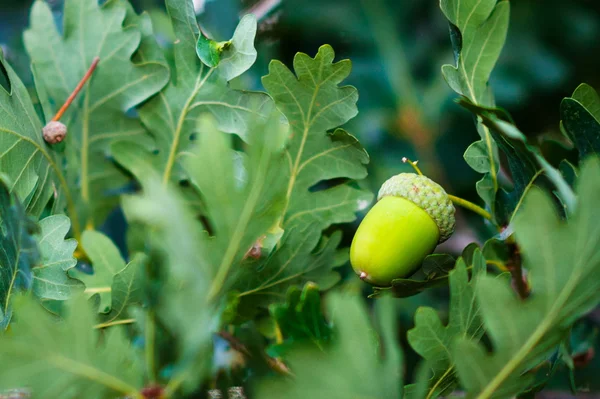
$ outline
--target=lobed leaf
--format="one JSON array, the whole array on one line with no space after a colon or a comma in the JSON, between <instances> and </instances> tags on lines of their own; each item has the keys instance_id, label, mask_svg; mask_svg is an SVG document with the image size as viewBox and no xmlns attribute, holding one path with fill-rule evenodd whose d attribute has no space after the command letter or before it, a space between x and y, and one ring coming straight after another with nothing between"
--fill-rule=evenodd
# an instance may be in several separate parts
<instances>
[{"instance_id":1,"label":"lobed leaf","mask_svg":"<svg viewBox=\"0 0 600 399\"><path fill-rule=\"evenodd\" d=\"M268 348L268 353L274 357L281 357L290 348L300 342L310 342L319 348L323 349L330 339L331 335L331 328L324 318L321 307L321 300L319 288L315 283L306 283L302 290L296 287L290 287L287 293L286 302L278 304L273 304L269 307L269 311L272 317L284 338L284 342L273 345Z\"/></svg>"},{"instance_id":2,"label":"lobed leaf","mask_svg":"<svg viewBox=\"0 0 600 399\"><path fill-rule=\"evenodd\" d=\"M319 226L311 225L302 230L298 227L291 229L284 234L280 246L273 255L269 257L257 267L246 267L242 269L233 287L241 302L239 312L244 313L248 316L253 314L257 308L267 308L271 303L283 301L287 291L290 287L304 284L308 282L314 282L322 289L328 289L340 279L339 274L332 269L342 264L336 261L336 249L341 241L341 235L338 231L330 237L321 238Z\"/></svg>"},{"instance_id":3,"label":"lobed leaf","mask_svg":"<svg viewBox=\"0 0 600 399\"><path fill-rule=\"evenodd\" d=\"M366 152L355 138L343 130L336 128L357 115L356 102L359 95L354 87L338 85L350 74L351 64L347 59L333 64L334 52L330 46L324 44L314 58L299 52L294 59L295 75L279 61L272 61L269 66L269 74L262 78L263 84L279 109L287 118L291 128L291 137L286 153L287 161L281 171L288 181L287 196L288 202L283 223L284 229L297 225L304 226L314 223L323 229L333 224L353 221L356 217L355 212L366 208L372 199L371 194L344 184L322 188L318 184L331 179L363 179L367 174L365 166L369 159ZM333 133L327 132L335 128Z\"/></svg>"},{"instance_id":4,"label":"lobed leaf","mask_svg":"<svg viewBox=\"0 0 600 399\"><path fill-rule=\"evenodd\" d=\"M561 104L561 123L568 136L573 142L577 148L582 159L591 154L600 155L600 97L596 91L590 86L586 84L581 84L575 91L571 98L565 98Z\"/></svg>"},{"instance_id":5,"label":"lobed leaf","mask_svg":"<svg viewBox=\"0 0 600 399\"><path fill-rule=\"evenodd\" d=\"M485 275L486 263L479 249L475 249L472 259L472 263L467 266L465 258L459 258L454 269L449 273L450 295L449 322L444 326L433 308L419 308L415 315L415 327L408 331L407 339L412 348L425 359L427 366L432 370L432 377L429 382L426 397L430 398L446 394L454 389L458 383L454 361L451 354L451 345L457 337L468 337L476 341L480 339L484 332L479 305L476 300L474 287L478 278ZM471 277L469 281L469 268L471 272Z\"/></svg>"},{"instance_id":6,"label":"lobed leaf","mask_svg":"<svg viewBox=\"0 0 600 399\"><path fill-rule=\"evenodd\" d=\"M481 121L493 138L496 144L506 156L513 184L512 190L500 189L495 200L496 205L495 214L497 223L508 224L528 190L534 182L542 184L544 179L539 179L541 169L537 162L535 154L528 148L524 140L512 140L501 132L497 127L488 123L490 117L501 119L511 124L515 124L509 113L500 108L479 106L463 97L458 103L480 117ZM481 141L477 141L469 149L475 146L481 149ZM480 151L478 161L481 162L485 152ZM476 171L481 172L486 168L476 169L474 164L469 165ZM465 158L469 164L468 156L469 150L465 154Z\"/></svg>"},{"instance_id":7,"label":"lobed leaf","mask_svg":"<svg viewBox=\"0 0 600 399\"><path fill-rule=\"evenodd\" d=\"M189 176L202 193L211 232L215 237L211 240L210 249L204 254L215 275L209 295L214 297L225 288L231 285L231 277L235 275L233 265L238 264L246 255L249 249L280 221L284 204L285 182L280 173L283 157L282 150L286 131L281 129L278 116L274 114L266 124L257 122L251 130L249 138L250 143L243 160L244 180L238 180L236 174L236 165L231 144L231 136L227 136L217 130L211 119L203 120L203 132L193 153L186 159L185 168Z\"/></svg>"},{"instance_id":8,"label":"lobed leaf","mask_svg":"<svg viewBox=\"0 0 600 399\"><path fill-rule=\"evenodd\" d=\"M26 215L25 210L14 194L9 193L8 187L0 179L0 304L0 329L6 328L10 322L12 315L11 303L14 295L18 292L31 289L33 281L33 275L32 268L39 264L40 256L34 235L38 230L38 226Z\"/></svg>"},{"instance_id":9,"label":"lobed leaf","mask_svg":"<svg viewBox=\"0 0 600 399\"><path fill-rule=\"evenodd\" d=\"M408 278L396 279L392 280L390 287L373 287L373 292L369 297L377 297L389 291L395 297L400 298L404 298L416 295L427 289L447 283L450 271L455 267L456 261L452 256L445 254L431 254L425 258L420 269Z\"/></svg>"},{"instance_id":10,"label":"lobed leaf","mask_svg":"<svg viewBox=\"0 0 600 399\"><path fill-rule=\"evenodd\" d=\"M158 275L153 277L157 280L156 286L151 292L146 285L151 302L146 317L145 328L155 329L158 323L166 328L171 335L178 337L173 364L175 377L181 379L184 389L192 389L210 370L210 353L212 346L212 334L218 329L220 314L219 309L220 301L209 302L208 294L215 272L207 255L210 239L196 221L190 209L175 190L167 191L158 179L144 181L145 190L143 194L123 198L123 208L128 220L140 223L146 230L147 236L146 244L153 255L152 261ZM147 355L154 357L154 352Z\"/></svg>"},{"instance_id":11,"label":"lobed leaf","mask_svg":"<svg viewBox=\"0 0 600 399\"><path fill-rule=\"evenodd\" d=\"M584 164L577 186L578 200L576 211L568 221L561 221L549 196L534 188L528 196L514 223L516 236L523 258L523 266L528 272L531 294L524 302L518 298L505 283L486 276L478 279L475 289L485 327L490 337L494 350L491 354L479 344L465 337L456 341L451 351L461 383L471 397L483 398L512 396L527 389L533 382L532 375L528 371L551 353L561 341L573 322L594 308L600 301L600 285L595 277L600 267L600 215L597 211L597 200L600 196L600 161L595 157Z\"/></svg>"},{"instance_id":12,"label":"lobed leaf","mask_svg":"<svg viewBox=\"0 0 600 399\"><path fill-rule=\"evenodd\" d=\"M144 254L138 254L121 270L114 275L111 287L111 304L109 313L101 315L101 326L109 326L121 320L126 319L129 307L135 305L140 305L144 303L145 295L143 291L143 280L144 268L147 258Z\"/></svg>"},{"instance_id":13,"label":"lobed leaf","mask_svg":"<svg viewBox=\"0 0 600 399\"><path fill-rule=\"evenodd\" d=\"M251 17L242 19L234 37L233 53L227 53L219 65L209 67L203 64L196 54L196 44L200 36L192 1L167 0L166 5L176 38L174 46L174 64L169 82L161 92L138 108L140 118L149 131L152 144L145 148L133 141L123 141L111 146L116 160L133 174L140 181L145 181L149 175L157 175L164 185L183 183L181 189L190 204L197 209L202 208L196 188L183 186L191 180L183 166L183 159L193 148L195 138L203 133L198 130L198 117L204 113L212 114L220 131L236 134L247 140L250 123L258 118L266 119L271 115L272 100L265 93L237 91L229 88L228 81L249 68L255 59L241 54L255 52L253 44L257 21ZM242 39L243 32L252 35Z\"/></svg>"},{"instance_id":14,"label":"lobed leaf","mask_svg":"<svg viewBox=\"0 0 600 399\"><path fill-rule=\"evenodd\" d=\"M279 61L271 61L269 68L269 74L263 78L263 84L273 98L277 107L287 118L291 131L290 138L284 153L285 158L277 172L285 183L285 196L280 225L285 232L273 255L243 270L234 289L239 293L240 305L239 312L249 315L259 307L265 307L276 301L281 301L289 287L311 281L316 283L323 289L330 287L340 278L332 269L342 263L337 258L336 248L340 242L341 237L337 232L328 237L321 237L322 230L334 224L353 221L356 217L355 212L366 208L372 200L372 194L351 186L351 179L360 179L366 176L367 153L353 136L338 127L356 115L357 90L350 86L338 86L350 73L350 62L346 60L334 63L334 51L329 45L321 46L314 59L301 52L294 57L294 74ZM343 183L330 184L337 180Z\"/></svg>"},{"instance_id":15,"label":"lobed leaf","mask_svg":"<svg viewBox=\"0 0 600 399\"><path fill-rule=\"evenodd\" d=\"M53 186L66 186L66 182L62 181L59 164L52 151L44 141L42 135L42 124L37 115L28 92L26 88L5 59L3 54L0 50L0 73L6 72L6 79L11 87L9 92L0 86L0 149L0 171L6 178L9 191L16 194L17 198L22 202L28 213L35 217L39 217L53 194Z\"/></svg>"},{"instance_id":16,"label":"lobed leaf","mask_svg":"<svg viewBox=\"0 0 600 399\"><path fill-rule=\"evenodd\" d=\"M59 171L63 175L61 189L69 192L66 198L76 238L84 226L96 226L103 222L107 215L118 203L118 195L129 179L125 173L115 165L110 155L110 144L126 137L136 137L137 141L144 137L145 131L139 121L127 114L128 110L140 104L158 92L167 83L168 71L161 59L146 59L142 62L134 62L132 58L141 45L142 40L150 40L147 36L143 38L135 16L131 14L131 8L126 2L118 0L109 1L100 6L96 0L67 0L64 7L63 34L59 33L49 6L41 0L37 0L32 7L30 28L24 33L24 42L32 63L38 90L42 90L46 97L44 113L48 119L63 104L96 57L100 59L98 66L90 80L62 119L68 129L64 154L67 166Z\"/></svg>"},{"instance_id":17,"label":"lobed leaf","mask_svg":"<svg viewBox=\"0 0 600 399\"><path fill-rule=\"evenodd\" d=\"M397 327L395 322L393 300L386 298L378 302L376 324L380 330L379 338L371 326L366 308L357 296L330 294L327 303L327 308L335 329L333 345L324 351L310 347L298 347L285 358L296 378L265 381L258 385L254 396L260 399L277 398L310 398L321 399L357 397L364 398L398 398L402 396L401 377L402 354L397 342ZM381 357L381 345L384 349L384 358Z\"/></svg>"},{"instance_id":18,"label":"lobed leaf","mask_svg":"<svg viewBox=\"0 0 600 399\"><path fill-rule=\"evenodd\" d=\"M240 21L230 41L223 43L218 43L207 38L200 31L196 47L196 52L203 63L209 67L219 67L220 74L228 81L229 81L240 75L250 68L254 63L257 57L257 53L254 47L254 39L256 35L257 27L257 22L256 17L252 14L246 14Z\"/></svg>"},{"instance_id":19,"label":"lobed leaf","mask_svg":"<svg viewBox=\"0 0 600 399\"><path fill-rule=\"evenodd\" d=\"M58 321L35 302L31 296L17 298L16 305L18 320L11 325L11 333L0 336L0 362L11 367L5 367L0 375L0 390L27 387L35 397L63 399L83 397L91 399L132 395L139 397L137 393L141 386L142 369L136 360L137 355L122 330L116 327L106 332L100 341L99 334L94 330L95 316L85 299L78 296L66 302L67 308L65 319Z\"/></svg>"},{"instance_id":20,"label":"lobed leaf","mask_svg":"<svg viewBox=\"0 0 600 399\"><path fill-rule=\"evenodd\" d=\"M41 258L40 264L33 268L33 282L32 289L35 295L44 300L65 300L84 289L84 284L79 280L70 277L68 273L76 266L77 262L73 255L77 245L77 241L73 239L65 239L70 229L70 219L64 215L54 215L45 218L39 222L39 234L36 238Z\"/></svg>"},{"instance_id":21,"label":"lobed leaf","mask_svg":"<svg viewBox=\"0 0 600 399\"><path fill-rule=\"evenodd\" d=\"M88 230L83 233L81 241L81 245L92 265L92 274L77 270L70 273L85 283L86 288L85 291L89 296L98 295L100 299L99 306L99 311L104 313L110 310L111 298L111 285L114 278L120 270L124 269L126 264L121 255L119 250L112 241L112 240L102 233L95 231Z\"/></svg>"},{"instance_id":22,"label":"lobed leaf","mask_svg":"<svg viewBox=\"0 0 600 399\"><path fill-rule=\"evenodd\" d=\"M82 247L92 264L92 274L77 270L70 273L84 282L86 287L85 292L89 297L98 296L98 306L97 310L101 315L102 326L108 326L117 321L126 317L128 307L138 304L142 304L144 297L142 291L143 285L142 278L146 256L142 254L136 254L130 262L126 264L119 251L111 239L98 231L86 230L82 237Z\"/></svg>"},{"instance_id":23,"label":"lobed leaf","mask_svg":"<svg viewBox=\"0 0 600 399\"><path fill-rule=\"evenodd\" d=\"M450 23L451 36L456 56L456 65L443 65L442 70L444 77L451 88L459 94L466 97L473 103L480 106L493 106L494 102L488 86L489 77L498 59L506 38L510 8L508 0L441 0L440 6ZM478 129L481 139L469 148L465 154L465 161L477 171L485 175L477 184L478 195L494 210L496 194L499 188L498 181L499 162L496 145L488 128L478 123Z\"/></svg>"}]
</instances>

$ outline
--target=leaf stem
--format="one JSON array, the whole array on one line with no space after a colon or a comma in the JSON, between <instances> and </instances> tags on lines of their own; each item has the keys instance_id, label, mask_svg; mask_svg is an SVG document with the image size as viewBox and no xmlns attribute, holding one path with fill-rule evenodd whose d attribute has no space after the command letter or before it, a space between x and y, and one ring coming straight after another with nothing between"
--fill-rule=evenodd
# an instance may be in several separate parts
<instances>
[{"instance_id":1,"label":"leaf stem","mask_svg":"<svg viewBox=\"0 0 600 399\"><path fill-rule=\"evenodd\" d=\"M481 207L469 201L459 197L452 195L448 194L448 196L452 202L456 205L460 206L473 212L478 214L488 220L494 222L492 215L487 211Z\"/></svg>"},{"instance_id":2,"label":"leaf stem","mask_svg":"<svg viewBox=\"0 0 600 399\"><path fill-rule=\"evenodd\" d=\"M187 377L188 373L188 371L183 371L178 374L173 378L169 381L164 390L164 397L167 398L171 398L185 381Z\"/></svg>"},{"instance_id":3,"label":"leaf stem","mask_svg":"<svg viewBox=\"0 0 600 399\"><path fill-rule=\"evenodd\" d=\"M73 91L69 96L63 105L56 114L52 120L53 121L59 121L81 90L85 84L89 79L92 75L98 64L100 60L100 57L95 57L93 60L91 65L83 77Z\"/></svg>"},{"instance_id":4,"label":"leaf stem","mask_svg":"<svg viewBox=\"0 0 600 399\"><path fill-rule=\"evenodd\" d=\"M572 214L576 206L577 200L573 191L559 171L555 168L540 154L536 152L535 155L539 165L543 168L548 179L555 185L568 214Z\"/></svg>"},{"instance_id":5,"label":"leaf stem","mask_svg":"<svg viewBox=\"0 0 600 399\"><path fill-rule=\"evenodd\" d=\"M477 205L469 201L453 195L448 194L448 196L454 204L470 210L478 214L488 220L494 223L492 215L489 212ZM418 175L424 176L421 170L417 165L418 161L411 161L408 157L403 157L402 160L403 163L407 163L415 170Z\"/></svg>"},{"instance_id":6,"label":"leaf stem","mask_svg":"<svg viewBox=\"0 0 600 399\"><path fill-rule=\"evenodd\" d=\"M130 385L126 382L114 376L96 368L72 359L60 355L56 355L49 359L50 363L59 368L69 373L82 377L121 393L127 395L133 399L143 399L143 398L136 388Z\"/></svg>"},{"instance_id":7,"label":"leaf stem","mask_svg":"<svg viewBox=\"0 0 600 399\"><path fill-rule=\"evenodd\" d=\"M502 272L508 272L509 270L502 262L491 260L486 260L486 264L489 265L495 266L497 268Z\"/></svg>"},{"instance_id":8,"label":"leaf stem","mask_svg":"<svg viewBox=\"0 0 600 399\"><path fill-rule=\"evenodd\" d=\"M403 157L402 160L403 163L408 163L415 170L417 174L423 176L423 174L419 167L417 165L418 161L412 161L406 157Z\"/></svg>"},{"instance_id":9,"label":"leaf stem","mask_svg":"<svg viewBox=\"0 0 600 399\"><path fill-rule=\"evenodd\" d=\"M94 326L94 329L101 329L109 327L118 325L131 324L135 322L135 319L125 319L121 320L113 321L111 322L101 323Z\"/></svg>"},{"instance_id":10,"label":"leaf stem","mask_svg":"<svg viewBox=\"0 0 600 399\"><path fill-rule=\"evenodd\" d=\"M154 314L152 310L149 310L146 316L145 325L145 354L146 366L148 377L152 383L156 381L155 351L155 337L156 335Z\"/></svg>"},{"instance_id":11,"label":"leaf stem","mask_svg":"<svg viewBox=\"0 0 600 399\"><path fill-rule=\"evenodd\" d=\"M518 211L522 205L525 198L530 189L532 188L535 182L540 175L544 173L544 169L539 169L541 170L537 171L523 191L523 192L511 216L509 223L510 224L512 223Z\"/></svg>"}]
</instances>

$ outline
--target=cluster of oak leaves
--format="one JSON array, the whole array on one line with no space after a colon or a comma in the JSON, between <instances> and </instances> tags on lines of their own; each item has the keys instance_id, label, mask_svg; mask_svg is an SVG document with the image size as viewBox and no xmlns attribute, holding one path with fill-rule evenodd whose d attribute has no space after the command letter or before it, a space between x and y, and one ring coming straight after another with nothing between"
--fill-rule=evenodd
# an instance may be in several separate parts
<instances>
[{"instance_id":1,"label":"cluster of oak leaves","mask_svg":"<svg viewBox=\"0 0 600 399\"><path fill-rule=\"evenodd\" d=\"M39 398L174 397L195 391L208 379L218 385L222 380L215 368L232 360L218 350L221 339L244 355L245 371L227 378L246 380L249 375L284 375L251 384L258 398L348 397L352 394L378 398L447 393L459 385L479 397L514 395L535 385L531 367L556 353L570 324L598 304L600 288L592 276L599 266L600 218L594 203L600 196L600 166L595 158L583 164L583 158L598 151L594 119L600 127L597 94L585 86L570 100L593 118L583 131L576 118L563 117L565 129L581 154L581 169L567 163L555 170L483 94L499 49L476 44L508 18L508 1L485 1L472 23L462 17L480 6L441 7L463 38L458 66L443 70L452 88L464 96L463 105L477 114L483 140L473 149L484 151L483 183L495 182L497 144L508 156L515 187L511 193L481 183L483 196L505 233L487 242L483 249L470 245L458 260L435 257L425 261L421 277L394 281L394 293L420 292L439 280L449 280L451 291L450 323L443 325L433 309L419 309L408 342L424 358L419 383L404 388L392 299L377 300L374 324L357 295L329 293L325 321L318 291L330 288L341 278L335 269L348 261L335 225L353 221L374 197L353 182L365 178L368 155L354 137L339 127L356 115L357 89L339 84L351 73L349 60L334 62L333 48L323 45L314 58L298 53L292 70L274 60L262 82L268 93L234 90L230 81L248 70L255 60L256 19L244 16L230 41L214 42L199 31L191 1L166 0L176 40L166 53L156 42L148 15L137 15L127 1L66 0L61 32L46 2L35 1L24 40L32 63L35 91L28 91L5 60L0 59L7 84L0 88L0 169L2 173L0 239L0 325L6 330L0 340L0 363L0 389L26 387ZM514 258L506 249L514 247L514 230L533 295L519 299L504 278L486 274L486 262L502 263ZM98 66L61 119L68 131L63 141L46 144L41 130L68 98L97 56ZM126 238L127 256L100 230L116 208L122 209L128 224ZM477 341L487 332L495 350L491 355ZM542 174L545 184L556 197L533 187ZM373 323L380 337L374 341Z\"/></svg>"}]
</instances>

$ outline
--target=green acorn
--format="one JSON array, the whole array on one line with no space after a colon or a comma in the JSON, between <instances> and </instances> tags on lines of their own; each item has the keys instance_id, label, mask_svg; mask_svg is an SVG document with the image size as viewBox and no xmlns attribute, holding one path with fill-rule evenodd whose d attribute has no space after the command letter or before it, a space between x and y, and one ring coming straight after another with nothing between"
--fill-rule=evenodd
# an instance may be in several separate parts
<instances>
[{"instance_id":1,"label":"green acorn","mask_svg":"<svg viewBox=\"0 0 600 399\"><path fill-rule=\"evenodd\" d=\"M455 208L447 193L441 186L425 176L412 173L401 173L387 180L382 186L378 195L378 201L368 213L360 225L354 237L350 251L350 260L353 268L362 280L377 286L389 286L393 279L408 277L418 269L426 256L432 252L438 244L447 240L454 233L455 219Z\"/></svg>"}]
</instances>

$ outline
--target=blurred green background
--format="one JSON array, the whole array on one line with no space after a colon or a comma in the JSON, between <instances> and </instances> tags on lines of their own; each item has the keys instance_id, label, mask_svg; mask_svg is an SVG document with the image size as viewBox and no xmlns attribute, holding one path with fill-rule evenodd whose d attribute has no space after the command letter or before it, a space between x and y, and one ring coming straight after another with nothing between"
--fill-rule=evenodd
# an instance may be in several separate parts
<instances>
[{"instance_id":1,"label":"blurred green background","mask_svg":"<svg viewBox=\"0 0 600 399\"><path fill-rule=\"evenodd\" d=\"M410 169L400 161L405 156L418 161L423 172L442 184L450 192L481 204L475 191L475 182L480 178L463 160L463 152L478 136L471 116L454 103L455 96L441 78L441 64L453 62L447 24L436 0L194 0L201 28L218 41L230 38L240 16L247 12L255 12L260 22L256 46L260 57L249 72L236 80L235 85L243 88L262 89L260 77L266 74L269 61L275 58L290 66L295 53L301 51L313 56L321 44L329 43L336 50L337 59L350 58L353 63L353 71L346 83L357 87L360 95L358 106L360 113L346 128L363 143L371 156L370 175L364 183L374 192L389 176ZM511 2L511 23L507 43L491 81L498 105L509 111L523 132L539 140L564 141L559 130L559 106L562 98L570 95L581 81L600 89L600 0L520 0ZM23 50L22 33L28 23L28 13L33 0L0 0L0 44L9 61L28 85L32 84L27 57ZM481 242L491 233L478 217L459 211L457 233L437 251L458 254L471 241ZM132 0L135 9L150 12L159 43L168 51L173 38L161 0ZM402 301L403 330L411 327L413 313L417 306L426 304L437 307L443 312L446 293L442 288ZM591 366L577 373L583 387L600 390L600 381L595 387L590 385L591 376L600 375L600 361L595 357ZM596 342L600 314L587 321L584 327L590 342ZM558 152L565 155L565 148L550 142L543 146L550 159ZM48 0L59 24L63 0ZM344 227L346 244L351 239L358 222ZM564 388L568 381L563 375L556 383ZM117 236L119 228L105 226ZM510 176L505 174L500 177L510 183ZM409 352L409 361L415 361Z\"/></svg>"}]
</instances>

